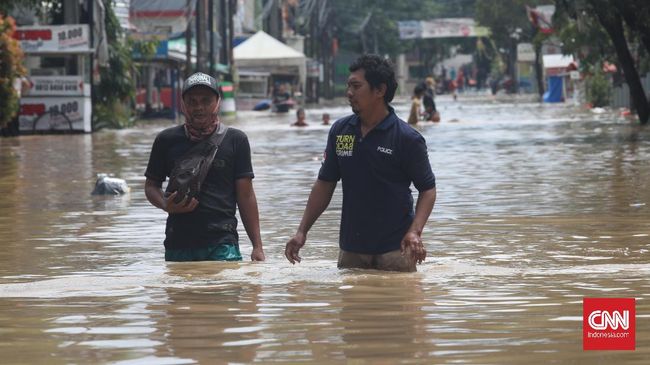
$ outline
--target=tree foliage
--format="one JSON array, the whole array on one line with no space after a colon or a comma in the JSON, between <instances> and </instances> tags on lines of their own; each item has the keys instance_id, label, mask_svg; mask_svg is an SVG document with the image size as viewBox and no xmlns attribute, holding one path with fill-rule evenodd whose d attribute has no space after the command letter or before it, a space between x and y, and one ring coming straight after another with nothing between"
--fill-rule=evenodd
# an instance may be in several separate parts
<instances>
[{"instance_id":1,"label":"tree foliage","mask_svg":"<svg viewBox=\"0 0 650 365\"><path fill-rule=\"evenodd\" d=\"M0 15L7 15L19 5L23 7L30 8L35 8L39 4L39 0L2 0L0 3Z\"/></svg>"},{"instance_id":2,"label":"tree foliage","mask_svg":"<svg viewBox=\"0 0 650 365\"><path fill-rule=\"evenodd\" d=\"M13 18L4 16L0 13L0 127L3 127L13 119L18 111L19 95L13 86L16 79L27 73L22 64L23 54L19 44L13 37L16 27Z\"/></svg>"},{"instance_id":3,"label":"tree foliage","mask_svg":"<svg viewBox=\"0 0 650 365\"><path fill-rule=\"evenodd\" d=\"M387 0L380 0L376 1L364 0L353 2L341 0L334 0L335 30L340 37L341 48L348 49L360 53L369 52L392 55L393 56L406 51L412 49L414 41L404 41L399 39L398 21L427 19L436 15L436 7L434 2L419 0L404 2L399 2Z\"/></svg>"},{"instance_id":4,"label":"tree foliage","mask_svg":"<svg viewBox=\"0 0 650 365\"><path fill-rule=\"evenodd\" d=\"M639 70L643 71L647 64L648 54L650 43L650 26L647 21L647 17L650 12L650 4L644 1L632 0L623 3L616 0L556 0L558 10L554 19L560 27L560 36L563 41L563 51L577 53L583 62L583 70L590 71L598 70L604 61L615 63L619 74L623 76L628 84L633 105L642 124L647 123L650 116L650 106L640 81ZM586 33L586 37L581 34Z\"/></svg>"},{"instance_id":5,"label":"tree foliage","mask_svg":"<svg viewBox=\"0 0 650 365\"><path fill-rule=\"evenodd\" d=\"M551 0L477 0L476 5L476 9L475 20L481 25L489 28L491 32L490 38L494 45L495 50L498 50L498 54L506 60L504 62L507 67L507 71L514 77L514 63L516 60L516 48L518 43L539 43L546 37L538 33L536 29L532 25L527 15L526 6L533 7L540 5L552 4Z\"/></svg>"},{"instance_id":6,"label":"tree foliage","mask_svg":"<svg viewBox=\"0 0 650 365\"><path fill-rule=\"evenodd\" d=\"M532 6L537 5L535 1L517 0L478 0L476 4L476 12L475 19L480 25L488 27L491 32L491 38L497 47L507 50L518 40L522 42L531 42L533 35L531 25L526 12L526 5Z\"/></svg>"},{"instance_id":7,"label":"tree foliage","mask_svg":"<svg viewBox=\"0 0 650 365\"><path fill-rule=\"evenodd\" d=\"M106 9L105 18L106 33L109 55L109 63L108 67L100 67L101 82L96 86L96 96L97 100L106 101L122 101L134 96L133 64L131 48L124 35L118 20L111 6L112 0L103 0Z\"/></svg>"},{"instance_id":8,"label":"tree foliage","mask_svg":"<svg viewBox=\"0 0 650 365\"><path fill-rule=\"evenodd\" d=\"M595 71L590 78L587 88L587 101L594 107L603 107L609 105L609 101L611 96L611 85L609 81L601 70L595 70Z\"/></svg>"},{"instance_id":9,"label":"tree foliage","mask_svg":"<svg viewBox=\"0 0 650 365\"><path fill-rule=\"evenodd\" d=\"M638 38L645 48L646 55L650 54L650 22L648 21L650 18L650 6L646 0L628 0L624 1L612 1L610 2L620 14L631 31L630 37Z\"/></svg>"},{"instance_id":10,"label":"tree foliage","mask_svg":"<svg viewBox=\"0 0 650 365\"><path fill-rule=\"evenodd\" d=\"M604 61L620 64L618 58L614 44L603 26L596 16L591 2L584 0L577 1L557 1L558 6L553 21L558 31L558 36L562 43L563 53L578 55L585 70L590 71L595 66L600 66ZM641 74L649 73L648 63L650 51L650 23L646 20L650 18L650 6L645 1L630 0L621 2L615 1L603 4L610 7L606 12L610 14L620 14L626 25L625 34L628 46L634 55Z\"/></svg>"},{"instance_id":11,"label":"tree foliage","mask_svg":"<svg viewBox=\"0 0 650 365\"><path fill-rule=\"evenodd\" d=\"M616 51L612 42L606 31L588 7L588 2L583 0L573 2L561 1L557 1L557 8L553 18L553 23L556 30L556 35L559 39L562 46L563 53L576 55L580 60L580 64L582 72L593 73L605 62L617 62Z\"/></svg>"},{"instance_id":12,"label":"tree foliage","mask_svg":"<svg viewBox=\"0 0 650 365\"><path fill-rule=\"evenodd\" d=\"M101 82L95 86L93 98L94 99L93 128L97 130L105 127L120 128L132 125L130 106L135 94L134 67L132 55L132 42L125 37L118 20L112 8L112 0L102 0L105 8L105 23L109 57L108 67L100 67Z\"/></svg>"},{"instance_id":13,"label":"tree foliage","mask_svg":"<svg viewBox=\"0 0 650 365\"><path fill-rule=\"evenodd\" d=\"M375 53L392 56L410 51L422 43L428 43L434 40L403 40L399 38L398 22L412 20L427 20L444 17L472 17L475 0L462 0L450 2L439 2L427 0L398 1L382 0L360 0L356 1L332 0L323 3L313 0L306 0L296 16L296 30L301 34L305 35L309 34L310 22L315 20L318 24L318 34L327 33L327 37L334 37L338 39L340 48L355 53ZM312 11L318 13L315 18L310 17ZM457 44L459 40L451 40L451 44ZM326 3L328 6L319 6Z\"/></svg>"}]
</instances>

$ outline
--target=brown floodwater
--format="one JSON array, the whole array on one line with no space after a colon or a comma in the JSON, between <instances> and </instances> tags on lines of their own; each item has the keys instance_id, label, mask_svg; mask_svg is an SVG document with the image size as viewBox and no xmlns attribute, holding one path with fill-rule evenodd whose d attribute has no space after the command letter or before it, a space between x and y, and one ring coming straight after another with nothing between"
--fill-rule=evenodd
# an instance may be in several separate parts
<instances>
[{"instance_id":1,"label":"brown floodwater","mask_svg":"<svg viewBox=\"0 0 650 365\"><path fill-rule=\"evenodd\" d=\"M134 128L83 135L42 135L0 140L0 362L8 364L183 364L253 363L454 364L648 364L650 355L650 128L641 128L611 112L598 114L568 106L460 97L458 103L443 97L438 100L443 122L418 127L427 140L438 187L438 201L424 233L429 255L416 274L336 269L341 194L339 185L331 205L311 230L301 263L292 267L283 256L284 244L295 230L320 165L328 128L320 125L320 115L327 110L335 119L349 113L348 106L307 110L308 128L289 127L294 115L273 115L269 112L241 112L226 122L247 132L252 148L263 240L267 257L266 263L165 263L163 245L165 214L147 203L143 190L143 175L154 136L171 121L143 122ZM582 302L585 297L636 297L636 351L582 351ZM127 180L132 192L123 197L90 196L97 173L110 173ZM240 226L242 254L250 258L251 245ZM398 114L405 118L409 105L397 103Z\"/></svg>"}]
</instances>

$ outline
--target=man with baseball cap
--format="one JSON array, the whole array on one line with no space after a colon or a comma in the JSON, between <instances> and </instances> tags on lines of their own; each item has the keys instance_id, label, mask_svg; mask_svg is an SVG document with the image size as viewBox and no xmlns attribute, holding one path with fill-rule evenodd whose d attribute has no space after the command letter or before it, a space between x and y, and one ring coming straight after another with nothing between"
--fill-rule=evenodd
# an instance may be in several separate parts
<instances>
[{"instance_id":1,"label":"man with baseball cap","mask_svg":"<svg viewBox=\"0 0 650 365\"><path fill-rule=\"evenodd\" d=\"M220 121L218 115L221 98L220 87L214 78L204 73L197 72L185 80L182 90L181 109L185 117L185 124L165 129L158 134L154 141L146 171L145 194L150 203L168 213L165 234L165 260L170 261L197 261L216 260L237 261L242 259L238 242L236 211L238 207L247 234L253 246L250 260L262 262L265 258L260 233L258 208L252 181L254 176L252 168L250 146L246 135L238 129L225 127ZM197 197L186 196L176 203L178 191L166 196L162 189L162 183L170 176L176 162L194 146L211 137L215 133L225 133Z\"/></svg>"}]
</instances>

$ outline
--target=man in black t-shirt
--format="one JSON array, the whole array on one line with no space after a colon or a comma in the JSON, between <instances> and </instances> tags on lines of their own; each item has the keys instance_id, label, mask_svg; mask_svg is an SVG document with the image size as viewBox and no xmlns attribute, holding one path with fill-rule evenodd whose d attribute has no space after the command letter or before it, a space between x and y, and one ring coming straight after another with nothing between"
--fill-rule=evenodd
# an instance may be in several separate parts
<instances>
[{"instance_id":1,"label":"man in black t-shirt","mask_svg":"<svg viewBox=\"0 0 650 365\"><path fill-rule=\"evenodd\" d=\"M305 244L308 231L329 204L338 181L342 181L343 197L339 243L338 268L356 268L416 272L416 264L424 261L426 254L422 239L422 232L434 205L436 195L435 178L429 162L426 141L417 131L398 117L390 105L397 87L395 75L390 62L376 55L364 55L351 65L346 94L354 114L339 120L331 126L325 151L325 158L311 192L300 224L296 233L285 245L285 256L292 264L301 261L299 251ZM413 211L413 199L410 188L412 183L419 192L416 207Z\"/></svg>"},{"instance_id":2,"label":"man in black t-shirt","mask_svg":"<svg viewBox=\"0 0 650 365\"><path fill-rule=\"evenodd\" d=\"M253 246L251 257L252 261L261 261L265 259L260 233L258 207L252 183L253 175L250 148L247 137L243 132L234 128L226 128L219 121L218 117L221 95L216 80L210 76L202 73L195 73L186 80L182 92L182 108L186 120L185 124L166 129L159 133L154 142L146 171L145 194L150 203L168 213L165 234L165 260L170 261L241 260L238 242L236 211L238 206L242 221ZM170 175L176 161L195 145L214 133L226 133L221 143L197 198L185 198L179 202L175 202L177 191L166 197L161 185Z\"/></svg>"},{"instance_id":3,"label":"man in black t-shirt","mask_svg":"<svg viewBox=\"0 0 650 365\"><path fill-rule=\"evenodd\" d=\"M440 121L440 117L439 113L436 109L435 100L434 102L435 92L435 80L431 77L427 77L425 81L422 86L425 88L423 99L423 104L426 112L426 116L425 120L429 121L438 122Z\"/></svg>"}]
</instances>

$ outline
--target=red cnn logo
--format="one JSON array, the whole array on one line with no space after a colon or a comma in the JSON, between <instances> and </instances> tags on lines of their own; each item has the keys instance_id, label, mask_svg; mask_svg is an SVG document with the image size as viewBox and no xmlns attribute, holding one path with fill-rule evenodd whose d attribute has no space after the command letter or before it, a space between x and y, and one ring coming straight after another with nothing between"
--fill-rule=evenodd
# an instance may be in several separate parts
<instances>
[{"instance_id":1,"label":"red cnn logo","mask_svg":"<svg viewBox=\"0 0 650 365\"><path fill-rule=\"evenodd\" d=\"M635 350L635 298L583 298L583 350Z\"/></svg>"}]
</instances>

